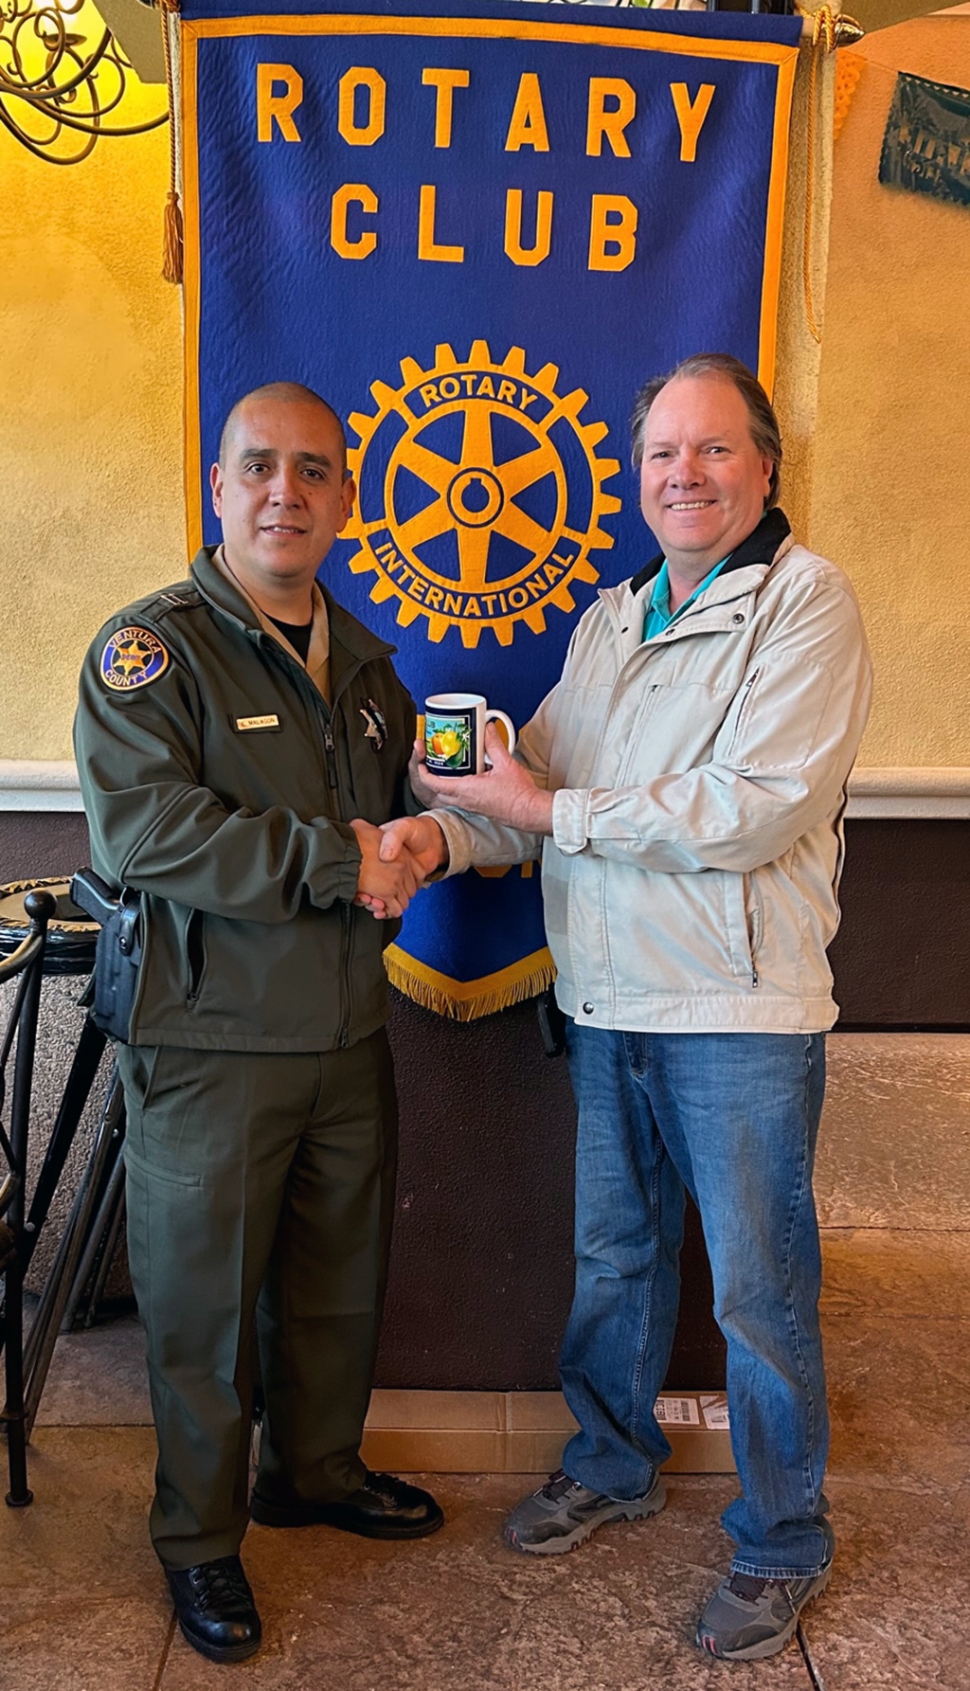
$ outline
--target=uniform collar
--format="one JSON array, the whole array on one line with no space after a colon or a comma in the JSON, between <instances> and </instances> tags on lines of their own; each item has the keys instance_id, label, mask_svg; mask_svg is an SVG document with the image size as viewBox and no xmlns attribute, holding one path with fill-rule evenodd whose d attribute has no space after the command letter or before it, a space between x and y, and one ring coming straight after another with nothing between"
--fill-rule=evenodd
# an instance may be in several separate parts
<instances>
[{"instance_id":1,"label":"uniform collar","mask_svg":"<svg viewBox=\"0 0 970 1691\"><path fill-rule=\"evenodd\" d=\"M303 667L320 690L327 697L330 648L329 616L323 596L316 582L311 586L312 627L307 658L305 662L278 626L255 602L231 569L225 557L224 548L221 544L211 552L211 563L223 578L244 600L263 631L278 642L290 656Z\"/></svg>"},{"instance_id":2,"label":"uniform collar","mask_svg":"<svg viewBox=\"0 0 970 1691\"><path fill-rule=\"evenodd\" d=\"M314 583L314 637L316 633L316 608L318 598L329 631L330 696L336 697L345 674L363 662L394 655L398 648L379 639L363 624L335 600L325 585ZM215 554L221 548L203 547L195 556L191 568L193 580L205 599L218 611L230 617L249 631L268 633L301 667L306 667L278 629L261 614L235 578L217 564ZM314 648L312 639L308 662L314 659Z\"/></svg>"},{"instance_id":3,"label":"uniform collar","mask_svg":"<svg viewBox=\"0 0 970 1691\"><path fill-rule=\"evenodd\" d=\"M754 565L770 566L774 561L779 548L792 531L784 513L776 507L765 513L752 533L738 545L721 571L719 579L737 570ZM664 562L664 555L660 553L650 560L630 582L630 592L634 595L658 574Z\"/></svg>"}]
</instances>

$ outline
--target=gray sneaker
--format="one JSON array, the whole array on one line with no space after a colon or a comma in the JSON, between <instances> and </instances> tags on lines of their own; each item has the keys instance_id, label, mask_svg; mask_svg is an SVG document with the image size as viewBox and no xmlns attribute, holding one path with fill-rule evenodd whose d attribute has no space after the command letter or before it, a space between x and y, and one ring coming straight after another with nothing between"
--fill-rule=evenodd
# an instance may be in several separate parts
<instances>
[{"instance_id":1,"label":"gray sneaker","mask_svg":"<svg viewBox=\"0 0 970 1691\"><path fill-rule=\"evenodd\" d=\"M709 1601L698 1624L696 1643L707 1653L724 1660L754 1660L766 1658L782 1650L795 1632L801 1612L807 1604L824 1590L830 1577L831 1567L829 1562L818 1574L791 1580L765 1579L736 1573L723 1580Z\"/></svg>"},{"instance_id":2,"label":"gray sneaker","mask_svg":"<svg viewBox=\"0 0 970 1691\"><path fill-rule=\"evenodd\" d=\"M652 1516L664 1507L667 1496L659 1473L646 1495L630 1500L614 1499L582 1485L561 1470L550 1476L545 1485L522 1501L510 1514L504 1528L504 1541L514 1549L533 1554L554 1555L568 1552L586 1540L602 1525L619 1520L631 1521Z\"/></svg>"}]
</instances>

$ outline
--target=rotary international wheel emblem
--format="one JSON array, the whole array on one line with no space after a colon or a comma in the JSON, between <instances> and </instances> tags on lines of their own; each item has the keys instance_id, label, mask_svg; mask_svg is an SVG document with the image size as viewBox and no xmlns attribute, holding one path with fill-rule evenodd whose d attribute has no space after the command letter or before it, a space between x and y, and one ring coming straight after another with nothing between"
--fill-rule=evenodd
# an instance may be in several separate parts
<instances>
[{"instance_id":1,"label":"rotary international wheel emblem","mask_svg":"<svg viewBox=\"0 0 970 1691\"><path fill-rule=\"evenodd\" d=\"M463 364L448 345L437 346L434 367L426 372L410 357L401 362L402 387L395 389L379 381L370 386L377 412L349 417L361 443L347 458L358 485L358 504L344 534L361 547L349 562L354 573L374 572L373 601L398 600L397 621L404 626L425 615L429 640L441 641L450 627L458 627L465 647L477 647L483 627L491 628L502 646L511 645L518 622L541 635L550 606L569 614L574 608L571 584L599 580L590 551L613 548L613 537L600 526L600 517L620 510L620 499L604 492L601 485L619 470L618 460L597 458L595 448L609 432L604 422L579 422L589 396L580 388L560 398L556 390L559 368L549 363L534 376L526 376L524 350L513 346L503 363L493 363L488 345L479 339Z\"/></svg>"}]
</instances>

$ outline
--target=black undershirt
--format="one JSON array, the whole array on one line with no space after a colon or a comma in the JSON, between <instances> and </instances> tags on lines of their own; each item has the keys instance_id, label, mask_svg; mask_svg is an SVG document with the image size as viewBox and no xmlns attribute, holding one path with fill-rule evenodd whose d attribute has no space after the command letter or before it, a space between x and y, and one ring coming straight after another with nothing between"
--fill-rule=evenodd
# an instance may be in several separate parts
<instances>
[{"instance_id":1,"label":"black undershirt","mask_svg":"<svg viewBox=\"0 0 970 1691\"><path fill-rule=\"evenodd\" d=\"M299 655L305 665L308 658L313 625L312 615L310 620L306 624L296 625L285 622L273 617L269 618Z\"/></svg>"}]
</instances>

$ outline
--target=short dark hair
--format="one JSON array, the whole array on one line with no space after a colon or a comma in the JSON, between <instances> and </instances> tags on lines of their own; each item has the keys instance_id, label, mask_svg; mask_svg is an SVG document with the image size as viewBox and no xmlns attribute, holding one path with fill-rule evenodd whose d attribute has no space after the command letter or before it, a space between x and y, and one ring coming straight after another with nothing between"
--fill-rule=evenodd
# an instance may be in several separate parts
<instances>
[{"instance_id":1,"label":"short dark hair","mask_svg":"<svg viewBox=\"0 0 970 1691\"><path fill-rule=\"evenodd\" d=\"M305 402L316 403L325 409L333 419L338 429L341 452L341 467L346 473L347 463L347 442L342 420L328 401L304 384L287 381L278 381L262 385L240 397L234 404L228 414L221 433L219 449L219 464L224 467L228 446L238 414L244 405L252 400L273 399L289 402Z\"/></svg>"},{"instance_id":2,"label":"short dark hair","mask_svg":"<svg viewBox=\"0 0 970 1691\"><path fill-rule=\"evenodd\" d=\"M730 381L740 393L746 404L749 416L751 437L758 452L773 462L765 510L777 505L780 491L780 476L783 453L780 431L775 412L762 385L747 366L731 355L720 353L700 353L683 359L668 373L653 377L638 391L631 418L632 454L634 467L639 468L642 460L647 419L652 406L662 389L672 381L707 376L715 376Z\"/></svg>"}]
</instances>

